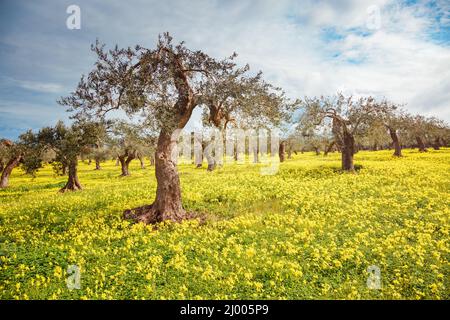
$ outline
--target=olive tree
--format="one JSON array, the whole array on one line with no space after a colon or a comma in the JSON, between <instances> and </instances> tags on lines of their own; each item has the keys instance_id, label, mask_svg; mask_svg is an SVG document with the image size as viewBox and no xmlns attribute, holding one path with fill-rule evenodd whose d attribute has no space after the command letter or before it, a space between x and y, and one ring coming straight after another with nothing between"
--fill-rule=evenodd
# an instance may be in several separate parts
<instances>
[{"instance_id":1,"label":"olive tree","mask_svg":"<svg viewBox=\"0 0 450 320\"><path fill-rule=\"evenodd\" d=\"M247 64L244 68L227 70L218 74L214 86L207 87L204 104L207 107L203 109L203 121L204 125L217 128L221 131L222 141L215 141L216 137L212 137L207 141L205 150L208 163L208 170L212 171L216 164L208 149L212 149L213 144L221 143L225 144L227 139L233 139L233 137L227 134L227 130L232 124L236 128L269 129L280 124L288 117L287 110L298 101L292 102L287 99L283 91L279 87L275 87L263 80L261 71L254 76L244 76L249 72L249 67ZM253 154L257 157L259 150L254 150ZM235 148L235 160L238 152ZM258 144L255 144L254 148L258 148Z\"/></svg>"},{"instance_id":2,"label":"olive tree","mask_svg":"<svg viewBox=\"0 0 450 320\"><path fill-rule=\"evenodd\" d=\"M133 159L143 159L147 151L151 149L151 145L144 133L143 128L139 125L122 121L117 121L112 127L109 142L112 152L117 158L121 166L121 176L130 176L129 165ZM142 160L141 162L141 168L142 166Z\"/></svg>"},{"instance_id":3,"label":"olive tree","mask_svg":"<svg viewBox=\"0 0 450 320\"><path fill-rule=\"evenodd\" d=\"M19 144L14 143L10 140L2 139L0 142L0 171L1 175L0 180L0 188L6 188L9 183L9 178L14 168L15 168L19 165L21 160L23 159L24 151L23 147Z\"/></svg>"},{"instance_id":4,"label":"olive tree","mask_svg":"<svg viewBox=\"0 0 450 320\"><path fill-rule=\"evenodd\" d=\"M440 150L440 146L441 147L445 146L445 136L448 132L449 128L447 124L442 120L435 117L429 117L427 120L427 137L430 145L436 150Z\"/></svg>"},{"instance_id":5,"label":"olive tree","mask_svg":"<svg viewBox=\"0 0 450 320\"><path fill-rule=\"evenodd\" d=\"M324 96L311 98L306 97L301 104L303 112L300 122L300 126L304 127L308 127L328 126L333 134L334 140L341 152L342 156L342 169L345 171L354 171L354 166L353 157L356 152L355 141L355 137L363 136L376 115L382 110L381 106L376 104L373 97L362 97L356 98L352 96L346 97L340 93L335 96L329 97Z\"/></svg>"},{"instance_id":6,"label":"olive tree","mask_svg":"<svg viewBox=\"0 0 450 320\"><path fill-rule=\"evenodd\" d=\"M95 169L93 170L100 170L102 169L101 164L101 162L103 162L110 158L111 154L111 150L107 145L98 143L95 143L95 145L92 149L92 150L89 154L89 156L93 158L95 162Z\"/></svg>"},{"instance_id":7,"label":"olive tree","mask_svg":"<svg viewBox=\"0 0 450 320\"><path fill-rule=\"evenodd\" d=\"M171 157L177 142L178 135L189 120L194 109L201 106L208 108L210 120L216 123L225 117L223 105L219 103L222 91L236 92L234 85L251 81L253 90L247 91L244 86L243 92L238 92L239 96L254 100L255 113L266 108L266 103L277 103L270 98L277 93L267 92L272 89L262 78L249 75L247 68L238 68L234 61L236 54L221 60L214 58L199 50L195 51L188 49L183 42L175 45L170 34L166 33L159 37L155 48L150 49L139 46L125 49L115 48L106 52L103 46L97 45L93 48L97 55L97 61L93 69L86 78L82 78L76 90L68 97L62 98L60 102L81 114L104 117L106 113L112 110L124 110L129 116L138 114L148 119L159 131L155 156L155 171L157 183L156 197L152 204L125 211L125 217L148 223L166 220L180 221L188 216L182 205L180 182L176 163ZM265 97L258 95L265 92Z\"/></svg>"},{"instance_id":8,"label":"olive tree","mask_svg":"<svg viewBox=\"0 0 450 320\"><path fill-rule=\"evenodd\" d=\"M99 134L98 132L103 130L102 126L97 123L89 122L77 122L68 127L61 120L53 127L44 127L35 135L43 151L52 150L55 155L55 159L67 164L68 170L68 180L64 187L59 191L62 192L79 190L83 189L78 177L78 157L83 153L94 147ZM40 160L43 161L42 157Z\"/></svg>"},{"instance_id":9,"label":"olive tree","mask_svg":"<svg viewBox=\"0 0 450 320\"><path fill-rule=\"evenodd\" d=\"M411 143L415 142L416 147L418 148L419 152L427 152L427 146L432 146L436 149L439 149L440 145L440 138L445 131L445 124L441 120L432 117L428 118L422 115L408 115L405 120L407 128L407 132L409 139Z\"/></svg>"},{"instance_id":10,"label":"olive tree","mask_svg":"<svg viewBox=\"0 0 450 320\"><path fill-rule=\"evenodd\" d=\"M372 127L373 131L372 132L375 136L381 139L384 139L383 135L384 131L380 130L381 125L385 127L392 141L392 145L394 149L394 153L393 156L400 157L402 156L402 145L400 141L400 132L406 137L406 132L408 124L408 114L402 109L400 105L395 104L387 100L382 100L378 105L381 112L378 112L378 116L374 120Z\"/></svg>"},{"instance_id":11,"label":"olive tree","mask_svg":"<svg viewBox=\"0 0 450 320\"><path fill-rule=\"evenodd\" d=\"M388 130L381 122L375 121L369 124L369 126L365 135L356 139L358 145L360 145L362 149L375 151L383 149L389 145L389 141L390 139L388 134Z\"/></svg>"},{"instance_id":12,"label":"olive tree","mask_svg":"<svg viewBox=\"0 0 450 320\"><path fill-rule=\"evenodd\" d=\"M0 139L0 188L8 188L10 176L14 168L21 166L25 173L33 174L36 170L40 168L40 163L38 159L46 156L42 151L37 141L31 131L27 131L26 133L20 135L18 140L14 142L7 139Z\"/></svg>"},{"instance_id":13,"label":"olive tree","mask_svg":"<svg viewBox=\"0 0 450 320\"><path fill-rule=\"evenodd\" d=\"M326 126L321 126L313 127L307 126L305 129L300 126L297 128L299 132L300 140L302 143L304 150L310 150L314 151L316 155L320 155L322 149L324 152L324 156L327 156L332 149L335 143L334 138L332 134L330 129Z\"/></svg>"}]
</instances>

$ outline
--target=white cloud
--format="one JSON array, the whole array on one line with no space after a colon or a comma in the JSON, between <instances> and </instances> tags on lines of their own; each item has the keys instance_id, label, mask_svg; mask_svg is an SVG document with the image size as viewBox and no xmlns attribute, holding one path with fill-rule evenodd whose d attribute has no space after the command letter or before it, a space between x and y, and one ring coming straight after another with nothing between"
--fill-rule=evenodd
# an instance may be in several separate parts
<instances>
[{"instance_id":1,"label":"white cloud","mask_svg":"<svg viewBox=\"0 0 450 320\"><path fill-rule=\"evenodd\" d=\"M35 81L31 81L15 80L14 82L19 86L26 89L39 92L50 93L55 93L62 92L63 88L64 88L62 85L54 83L39 82Z\"/></svg>"}]
</instances>

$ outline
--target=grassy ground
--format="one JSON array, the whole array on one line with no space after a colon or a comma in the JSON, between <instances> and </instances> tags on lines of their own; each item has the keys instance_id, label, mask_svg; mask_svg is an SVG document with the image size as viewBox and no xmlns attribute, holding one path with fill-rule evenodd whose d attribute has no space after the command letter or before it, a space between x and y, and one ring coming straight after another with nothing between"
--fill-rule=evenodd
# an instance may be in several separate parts
<instances>
[{"instance_id":1,"label":"grassy ground","mask_svg":"<svg viewBox=\"0 0 450 320\"><path fill-rule=\"evenodd\" d=\"M207 223L201 226L195 221L161 225L156 232L141 224L134 224L121 220L122 210L153 202L156 186L153 168L140 169L136 160L131 166L132 177L119 178L120 169L112 161L103 164L103 170L94 172L93 167L81 162L79 177L85 189L80 192L61 194L56 193L65 183L66 177L55 177L50 167L41 170L34 179L16 170L11 178L10 188L0 191L0 299L181 299L185 298L226 299L243 298L307 299L362 298L449 299L449 226L450 148L421 154L407 149L401 159L391 158L391 151L361 152L356 155L356 163L362 167L357 174L344 174L339 171L339 154L330 154L327 158L310 154L298 155L282 164L278 173L270 176L260 174L260 167L253 165L228 165L211 173L188 165L179 165L185 209L206 213ZM66 283L68 265L77 265L81 273L81 289L68 290ZM367 279L375 279L367 271L371 267L380 270L380 289L368 289Z\"/></svg>"}]
</instances>

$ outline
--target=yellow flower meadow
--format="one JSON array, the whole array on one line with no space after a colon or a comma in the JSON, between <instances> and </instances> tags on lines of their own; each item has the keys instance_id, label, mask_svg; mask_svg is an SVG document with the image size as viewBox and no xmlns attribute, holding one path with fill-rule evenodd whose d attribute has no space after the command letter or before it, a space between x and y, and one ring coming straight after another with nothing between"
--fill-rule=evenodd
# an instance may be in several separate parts
<instances>
[{"instance_id":1,"label":"yellow flower meadow","mask_svg":"<svg viewBox=\"0 0 450 320\"><path fill-rule=\"evenodd\" d=\"M355 155L356 164L363 167L355 174L340 173L340 155L316 156L311 153L300 154L282 164L275 175L261 175L258 165L227 165L212 172L185 164L179 166L184 205L187 210L206 214L206 222L202 224L195 220L179 224L167 223L154 227L121 220L123 210L152 202L156 187L153 168L140 169L138 163L131 163L131 177L119 178L119 168L107 161L98 172L86 163L80 163L80 180L85 188L81 192L58 194L58 190L65 182L66 177L55 177L50 167L43 168L33 179L17 169L11 178L11 187L0 191L0 299L7 299L336 299L449 299L449 232L450 148L421 154L413 150L405 150L403 159L393 159L392 151L360 152Z\"/></svg>"}]
</instances>

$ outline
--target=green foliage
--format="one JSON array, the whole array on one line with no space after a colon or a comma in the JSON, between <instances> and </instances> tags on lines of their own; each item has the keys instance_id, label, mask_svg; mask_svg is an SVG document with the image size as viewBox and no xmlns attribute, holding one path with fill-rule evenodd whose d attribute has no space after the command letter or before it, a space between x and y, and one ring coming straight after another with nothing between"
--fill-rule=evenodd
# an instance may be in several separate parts
<instances>
[{"instance_id":1,"label":"green foliage","mask_svg":"<svg viewBox=\"0 0 450 320\"><path fill-rule=\"evenodd\" d=\"M70 162L75 162L82 153L87 153L95 147L100 137L104 135L105 129L102 123L82 121L77 122L68 127L60 120L54 127L45 127L35 134L30 131L20 137L21 144L25 149L27 153L24 155L23 166L26 172L34 175L37 170L42 167L43 162L47 162L51 163L55 173L60 175L63 167L67 167Z\"/></svg>"},{"instance_id":2,"label":"green foliage","mask_svg":"<svg viewBox=\"0 0 450 320\"><path fill-rule=\"evenodd\" d=\"M142 125L130 123L123 121L116 121L111 129L111 133L106 141L110 149L111 153L115 155L115 157L120 156L126 157L130 156L133 158L142 157L150 154L150 151L154 151L156 143L156 137L148 132Z\"/></svg>"}]
</instances>

